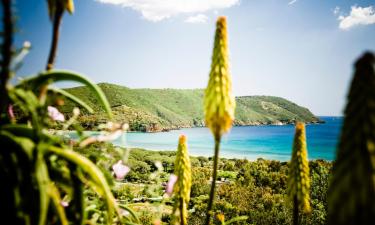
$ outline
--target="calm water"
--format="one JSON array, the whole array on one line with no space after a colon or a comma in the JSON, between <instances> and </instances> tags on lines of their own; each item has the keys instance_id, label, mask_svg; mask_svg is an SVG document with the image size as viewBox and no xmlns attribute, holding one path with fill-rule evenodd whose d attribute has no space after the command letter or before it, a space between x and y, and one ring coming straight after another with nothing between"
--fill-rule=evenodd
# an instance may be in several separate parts
<instances>
[{"instance_id":1,"label":"calm water","mask_svg":"<svg viewBox=\"0 0 375 225\"><path fill-rule=\"evenodd\" d=\"M291 152L294 133L294 125L286 125L284 126L257 126L233 127L229 133L223 137L221 146L220 157L231 158L245 158L251 160L255 160L259 158L287 161L291 159ZM112 142L117 146L144 148L150 150L176 150L179 135L183 134L187 136L188 140L188 145L190 154L196 156L213 156L213 139L209 129L205 128L185 128L187 129L175 130L169 132L149 133L125 133L123 138L118 139ZM308 155L309 159L318 159L333 160L339 136L342 123L342 118L338 117L320 117L327 123L323 124L317 124L307 125L306 128L308 151ZM75 139L76 135L70 132L69 136ZM99 132L89 132L93 135L97 135Z\"/></svg>"},{"instance_id":2,"label":"calm water","mask_svg":"<svg viewBox=\"0 0 375 225\"><path fill-rule=\"evenodd\" d=\"M294 125L288 125L284 126L259 126L237 127L232 128L231 132L224 137L222 141L220 156L227 158L245 158L251 160L255 160L259 158L271 159L285 161L290 160L294 131ZM154 133L126 133L125 147L137 147L152 150L175 150L177 146L178 136L184 133L188 138L189 151L191 155L200 156L212 156L213 152L213 139L211 134L207 128L188 128L186 129L176 130L168 132ZM306 125L308 152L309 159L320 159L333 160L342 122L342 118L336 117L322 117L326 124ZM123 145L120 139L112 142L117 145Z\"/></svg>"}]
</instances>

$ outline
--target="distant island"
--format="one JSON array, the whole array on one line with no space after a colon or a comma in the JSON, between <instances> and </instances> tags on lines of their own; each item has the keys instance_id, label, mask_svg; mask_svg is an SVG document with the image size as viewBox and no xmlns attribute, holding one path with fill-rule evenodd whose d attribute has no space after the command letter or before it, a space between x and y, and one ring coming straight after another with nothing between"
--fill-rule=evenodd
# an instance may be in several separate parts
<instances>
[{"instance_id":1,"label":"distant island","mask_svg":"<svg viewBox=\"0 0 375 225\"><path fill-rule=\"evenodd\" d=\"M173 129L204 126L203 103L204 89L132 89L127 87L106 83L100 83L99 85L109 100L114 116L115 122L124 122L128 123L132 131L152 132L165 131ZM240 96L236 98L235 126L260 125L278 125L291 124L297 121L302 121L306 123L320 123L324 122L310 112L310 110L283 98L271 96ZM79 87L69 88L65 90L83 100L97 112L90 114L83 109L81 110L82 114L79 118L79 122L85 129L92 130L99 124L107 121L107 118L101 106L96 99L86 87L81 86ZM69 116L76 104L68 100L66 100L64 105L60 107L61 112Z\"/></svg>"}]
</instances>

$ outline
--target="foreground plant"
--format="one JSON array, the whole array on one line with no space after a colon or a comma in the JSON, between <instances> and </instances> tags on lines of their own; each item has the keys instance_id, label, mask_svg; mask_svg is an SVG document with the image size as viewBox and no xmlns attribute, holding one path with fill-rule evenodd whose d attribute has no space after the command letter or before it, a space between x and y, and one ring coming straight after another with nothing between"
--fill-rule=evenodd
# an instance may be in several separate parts
<instances>
[{"instance_id":1,"label":"foreground plant","mask_svg":"<svg viewBox=\"0 0 375 225\"><path fill-rule=\"evenodd\" d=\"M175 200L175 204L173 210L173 224L188 225L187 221L188 213L187 209L190 198L191 182L191 165L187 147L186 136L181 135L179 139L178 147L176 157L174 171L174 176L172 176L170 180L174 183L173 193L175 194L174 198ZM167 190L168 193L168 187Z\"/></svg>"},{"instance_id":2,"label":"foreground plant","mask_svg":"<svg viewBox=\"0 0 375 225\"><path fill-rule=\"evenodd\" d=\"M212 181L208 205L207 212L206 225L210 224L215 195L215 188L217 176L217 170L219 158L219 153L220 143L222 135L229 131L232 125L234 119L235 99L232 93L232 86L231 77L229 69L228 44L227 37L227 26L225 17L219 17L216 24L216 29L211 68L208 85L205 91L204 102L205 123L207 127L209 127L214 137L215 145L213 172Z\"/></svg>"},{"instance_id":3,"label":"foreground plant","mask_svg":"<svg viewBox=\"0 0 375 225\"><path fill-rule=\"evenodd\" d=\"M337 152L337 157L333 167L332 178L328 193L328 222L335 225L374 224L375 212L375 139L374 133L375 129L375 56L371 53L366 53L355 63L355 73L350 88L346 107L344 112L345 116L342 130Z\"/></svg>"},{"instance_id":4,"label":"foreground plant","mask_svg":"<svg viewBox=\"0 0 375 225\"><path fill-rule=\"evenodd\" d=\"M288 187L287 191L289 197L293 203L293 224L298 225L299 223L299 209L302 209L304 213L311 213L310 200L310 187L309 168L307 154L307 150L305 129L305 125L301 122L297 122L296 124L292 156L288 180Z\"/></svg>"},{"instance_id":5,"label":"foreground plant","mask_svg":"<svg viewBox=\"0 0 375 225\"><path fill-rule=\"evenodd\" d=\"M66 124L62 124L65 119L52 105L58 105L60 96L64 95L81 105L89 111L93 110L80 100L58 89L54 89L50 95L43 94L43 90L48 90L49 84L61 81L74 81L86 85L98 99L106 111L109 118L113 116L108 102L100 88L85 77L76 73L62 70L57 71L49 70L24 80L16 86L11 86L8 82L12 74L11 62L12 54L12 29L11 1L3 0L4 19L3 19L5 31L1 54L2 60L6 59L6 63L2 61L0 75L1 79L0 92L0 102L7 105L1 107L0 140L1 145L0 158L0 179L2 183L0 187L0 216L2 220L12 224L36 224L40 225L49 224L84 224L88 216L85 210L84 189L91 188L104 201L107 208L105 222L110 225L115 220L119 223L123 222L131 224L132 218L122 218L119 208L104 176L95 164L68 147L61 138L52 135L47 131L51 124L58 124L69 127L72 122L70 118ZM50 1L50 3L56 4L55 13L63 6L72 8L64 3L72 4L72 1L62 0ZM54 67L52 62L48 69ZM13 115L15 110L18 116Z\"/></svg>"}]
</instances>

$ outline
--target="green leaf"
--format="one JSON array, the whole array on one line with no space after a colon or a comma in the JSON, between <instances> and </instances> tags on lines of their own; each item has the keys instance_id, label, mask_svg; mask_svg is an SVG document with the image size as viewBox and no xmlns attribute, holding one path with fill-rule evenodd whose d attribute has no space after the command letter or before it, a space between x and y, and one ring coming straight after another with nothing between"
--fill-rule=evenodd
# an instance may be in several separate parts
<instances>
[{"instance_id":1,"label":"green leaf","mask_svg":"<svg viewBox=\"0 0 375 225\"><path fill-rule=\"evenodd\" d=\"M51 197L52 201L52 202L55 207L61 223L61 225L68 225L68 221L66 216L65 211L62 205L61 206L61 201L60 194L57 188L54 184L50 183L49 188L49 196Z\"/></svg>"},{"instance_id":2,"label":"green leaf","mask_svg":"<svg viewBox=\"0 0 375 225\"><path fill-rule=\"evenodd\" d=\"M93 113L95 111L92 108L80 99L77 97L62 89L55 88L51 87L48 88L48 89L65 97L80 105L86 109L89 113Z\"/></svg>"},{"instance_id":3,"label":"green leaf","mask_svg":"<svg viewBox=\"0 0 375 225\"><path fill-rule=\"evenodd\" d=\"M246 220L249 218L246 216L239 216L234 218L233 218L228 221L225 222L226 225L228 225L232 223L240 221Z\"/></svg>"},{"instance_id":4,"label":"green leaf","mask_svg":"<svg viewBox=\"0 0 375 225\"><path fill-rule=\"evenodd\" d=\"M35 136L35 134L33 130L28 126L24 124L7 124L0 127L1 130L7 131L11 133L16 136L26 137L32 140L34 140Z\"/></svg>"},{"instance_id":5,"label":"green leaf","mask_svg":"<svg viewBox=\"0 0 375 225\"><path fill-rule=\"evenodd\" d=\"M69 165L69 169L71 172L71 178L73 190L72 195L72 200L70 203L70 208L73 212L73 217L71 220L71 222L77 225L81 225L85 224L86 213L85 212L85 205L84 196L83 189L84 191L84 186L80 178L81 177L83 176L81 172L79 167L75 164L71 164Z\"/></svg>"},{"instance_id":6,"label":"green leaf","mask_svg":"<svg viewBox=\"0 0 375 225\"><path fill-rule=\"evenodd\" d=\"M81 75L74 72L62 70L52 70L43 73L38 76L36 76L23 80L21 84L17 85L17 87L28 87L33 90L37 90L44 85L49 85L47 84L63 81L73 81L81 83L87 86L96 96L104 108L107 113L109 118L112 119L112 113L110 105L100 87L87 78Z\"/></svg>"},{"instance_id":7,"label":"green leaf","mask_svg":"<svg viewBox=\"0 0 375 225\"><path fill-rule=\"evenodd\" d=\"M0 130L0 141L1 145L0 152L0 170L1 182L7 185L2 185L0 193L0 197L2 200L2 204L6 205L7 210L2 212L3 220L11 219L14 224L27 224L34 220L35 214L29 211L33 209L30 204L34 203L33 198L34 197L32 189L33 186L32 179L28 172L31 171L30 165L31 163L31 158L35 145L30 139L15 136L11 133L4 130Z\"/></svg>"},{"instance_id":8,"label":"green leaf","mask_svg":"<svg viewBox=\"0 0 375 225\"><path fill-rule=\"evenodd\" d=\"M46 145L42 144L37 147L38 152L37 153L35 171L35 177L36 179L39 192L39 225L45 225L47 220L48 211L50 199L49 194L49 190L50 180L49 178L47 166L42 154L45 149Z\"/></svg>"},{"instance_id":9,"label":"green leaf","mask_svg":"<svg viewBox=\"0 0 375 225\"><path fill-rule=\"evenodd\" d=\"M138 218L134 212L130 208L125 205L121 204L119 204L119 206L129 212L130 214L136 222L136 223L140 223L139 219Z\"/></svg>"},{"instance_id":10,"label":"green leaf","mask_svg":"<svg viewBox=\"0 0 375 225\"><path fill-rule=\"evenodd\" d=\"M40 129L40 120L43 119L43 115L40 115L39 110L41 106L39 103L38 99L34 94L33 92L19 88L13 88L9 90L9 96L14 103L16 105L22 110L25 115L31 117L31 121L34 129L37 131L41 130Z\"/></svg>"},{"instance_id":11,"label":"green leaf","mask_svg":"<svg viewBox=\"0 0 375 225\"><path fill-rule=\"evenodd\" d=\"M4 138L1 143L3 145L11 147L12 145L12 150L18 154L26 154L29 159L31 159L35 145L33 141L28 138L22 137L18 137L16 136L8 130L3 129L0 131L0 135ZM1 128L5 128L5 126L1 126ZM10 149L7 150L10 151Z\"/></svg>"},{"instance_id":12,"label":"green leaf","mask_svg":"<svg viewBox=\"0 0 375 225\"><path fill-rule=\"evenodd\" d=\"M84 172L88 175L93 182L90 185L95 184L96 187L92 187L95 189L99 188L102 195L106 200L106 204L108 209L108 221L107 219L108 224L112 224L113 209L117 213L120 218L121 215L118 207L114 197L111 192L110 188L107 183L104 176L101 171L97 167L97 166L90 161L90 160L71 150L59 148L60 147L51 146L48 150L53 153L75 164Z\"/></svg>"},{"instance_id":13,"label":"green leaf","mask_svg":"<svg viewBox=\"0 0 375 225\"><path fill-rule=\"evenodd\" d=\"M36 141L36 137L37 137L34 129L33 129L29 126L25 124L5 124L7 125L0 126L0 129L3 130L7 131L13 134L14 135L21 137L29 138L30 139ZM47 133L48 132L44 132L38 135L42 135L38 138L42 138L51 142L53 142L56 144L61 142L61 140L60 138Z\"/></svg>"}]
</instances>

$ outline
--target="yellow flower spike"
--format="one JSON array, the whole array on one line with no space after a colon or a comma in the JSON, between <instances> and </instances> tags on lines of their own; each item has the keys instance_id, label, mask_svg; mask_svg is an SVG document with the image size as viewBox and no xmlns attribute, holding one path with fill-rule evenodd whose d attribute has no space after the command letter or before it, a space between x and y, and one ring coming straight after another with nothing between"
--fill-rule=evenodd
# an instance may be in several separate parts
<instances>
[{"instance_id":1,"label":"yellow flower spike","mask_svg":"<svg viewBox=\"0 0 375 225\"><path fill-rule=\"evenodd\" d=\"M65 8L70 14L74 13L74 1L72 0L65 0Z\"/></svg>"},{"instance_id":2,"label":"yellow flower spike","mask_svg":"<svg viewBox=\"0 0 375 225\"><path fill-rule=\"evenodd\" d=\"M175 204L173 212L174 217L173 220L175 224L187 225L187 218L188 214L187 207L190 199L191 179L191 165L187 145L187 139L185 135L180 135L179 140L175 163L174 173L177 177L177 181L174 187L175 199Z\"/></svg>"},{"instance_id":3,"label":"yellow flower spike","mask_svg":"<svg viewBox=\"0 0 375 225\"><path fill-rule=\"evenodd\" d=\"M337 148L336 159L333 165L331 182L327 193L328 211L328 225L349 225L354 224L369 225L374 224L375 212L375 136L374 134L375 128L375 53L367 52L359 58L355 64L355 70L348 94L340 140Z\"/></svg>"},{"instance_id":4,"label":"yellow flower spike","mask_svg":"<svg viewBox=\"0 0 375 225\"><path fill-rule=\"evenodd\" d=\"M62 10L62 12L65 10L67 10L71 15L74 11L74 1L72 0L47 0L48 6L49 15L51 19L53 19L57 10Z\"/></svg>"},{"instance_id":5,"label":"yellow flower spike","mask_svg":"<svg viewBox=\"0 0 375 225\"><path fill-rule=\"evenodd\" d=\"M211 68L208 85L205 91L204 104L205 118L206 126L209 127L215 138L218 139L231 128L234 119L235 103L235 99L232 92L232 83L229 68L229 66L227 32L226 19L225 17L219 17L216 24L216 31L214 45Z\"/></svg>"},{"instance_id":6,"label":"yellow flower spike","mask_svg":"<svg viewBox=\"0 0 375 225\"><path fill-rule=\"evenodd\" d=\"M292 159L290 163L290 167L288 181L288 190L287 190L289 198L294 202L294 206L296 211L298 216L298 208L302 209L304 213L311 213L310 200L310 185L309 168L307 154L306 136L305 131L305 124L297 121L295 129L295 133L293 146ZM298 217L294 219L298 221Z\"/></svg>"},{"instance_id":7,"label":"yellow flower spike","mask_svg":"<svg viewBox=\"0 0 375 225\"><path fill-rule=\"evenodd\" d=\"M225 218L224 214L220 213L221 214L217 214L217 218L222 224L225 220Z\"/></svg>"}]
</instances>

